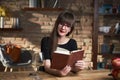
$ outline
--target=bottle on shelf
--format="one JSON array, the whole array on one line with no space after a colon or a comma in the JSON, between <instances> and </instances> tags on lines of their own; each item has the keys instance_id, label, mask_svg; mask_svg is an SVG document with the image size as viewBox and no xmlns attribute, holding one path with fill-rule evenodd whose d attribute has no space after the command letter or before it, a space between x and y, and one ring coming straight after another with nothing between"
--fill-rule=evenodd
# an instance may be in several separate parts
<instances>
[{"instance_id":1,"label":"bottle on shelf","mask_svg":"<svg viewBox=\"0 0 120 80\"><path fill-rule=\"evenodd\" d=\"M113 5L112 10L112 11L113 14L117 14L118 12L118 6L117 5Z\"/></svg>"},{"instance_id":2,"label":"bottle on shelf","mask_svg":"<svg viewBox=\"0 0 120 80\"><path fill-rule=\"evenodd\" d=\"M4 17L0 17L0 28L4 28Z\"/></svg>"},{"instance_id":3,"label":"bottle on shelf","mask_svg":"<svg viewBox=\"0 0 120 80\"><path fill-rule=\"evenodd\" d=\"M29 6L30 8L34 8L37 7L37 0L29 0Z\"/></svg>"},{"instance_id":4,"label":"bottle on shelf","mask_svg":"<svg viewBox=\"0 0 120 80\"><path fill-rule=\"evenodd\" d=\"M20 28L20 24L19 19L18 17L14 17L13 19L13 23L12 28L16 28L16 29Z\"/></svg>"}]
</instances>

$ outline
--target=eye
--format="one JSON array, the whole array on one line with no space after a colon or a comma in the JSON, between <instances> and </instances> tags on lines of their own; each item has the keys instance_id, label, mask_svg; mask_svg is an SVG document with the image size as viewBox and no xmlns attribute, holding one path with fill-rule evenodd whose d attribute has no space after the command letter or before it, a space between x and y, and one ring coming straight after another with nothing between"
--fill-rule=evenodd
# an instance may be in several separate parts
<instances>
[{"instance_id":1,"label":"eye","mask_svg":"<svg viewBox=\"0 0 120 80\"><path fill-rule=\"evenodd\" d=\"M67 23L58 23L63 26L71 27L71 25Z\"/></svg>"}]
</instances>

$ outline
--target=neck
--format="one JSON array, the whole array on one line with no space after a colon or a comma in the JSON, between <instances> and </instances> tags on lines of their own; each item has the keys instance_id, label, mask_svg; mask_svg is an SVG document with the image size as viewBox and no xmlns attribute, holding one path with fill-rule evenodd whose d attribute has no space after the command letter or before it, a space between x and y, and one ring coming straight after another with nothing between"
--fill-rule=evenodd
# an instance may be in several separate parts
<instances>
[{"instance_id":1,"label":"neck","mask_svg":"<svg viewBox=\"0 0 120 80\"><path fill-rule=\"evenodd\" d=\"M58 37L58 40L62 40L68 38L65 36L63 37Z\"/></svg>"},{"instance_id":2,"label":"neck","mask_svg":"<svg viewBox=\"0 0 120 80\"><path fill-rule=\"evenodd\" d=\"M69 40L69 38L65 36L66 37L59 37L58 40L58 44L64 44L68 42Z\"/></svg>"}]
</instances>

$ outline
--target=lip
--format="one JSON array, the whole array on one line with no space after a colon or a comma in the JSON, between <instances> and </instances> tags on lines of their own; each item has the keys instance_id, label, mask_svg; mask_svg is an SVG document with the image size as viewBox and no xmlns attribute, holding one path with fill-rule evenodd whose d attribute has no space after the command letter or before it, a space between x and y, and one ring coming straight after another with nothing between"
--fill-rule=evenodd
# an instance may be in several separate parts
<instances>
[{"instance_id":1,"label":"lip","mask_svg":"<svg viewBox=\"0 0 120 80\"><path fill-rule=\"evenodd\" d=\"M62 33L64 33L66 32L62 30L58 30Z\"/></svg>"}]
</instances>

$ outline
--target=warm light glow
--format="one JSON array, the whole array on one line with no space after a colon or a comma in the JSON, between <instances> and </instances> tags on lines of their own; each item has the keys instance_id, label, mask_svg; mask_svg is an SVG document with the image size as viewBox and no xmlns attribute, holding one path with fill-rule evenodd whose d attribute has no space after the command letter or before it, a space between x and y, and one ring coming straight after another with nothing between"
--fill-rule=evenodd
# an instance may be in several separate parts
<instances>
[{"instance_id":1,"label":"warm light glow","mask_svg":"<svg viewBox=\"0 0 120 80\"><path fill-rule=\"evenodd\" d=\"M6 12L4 8L0 6L0 16L6 16Z\"/></svg>"}]
</instances>

